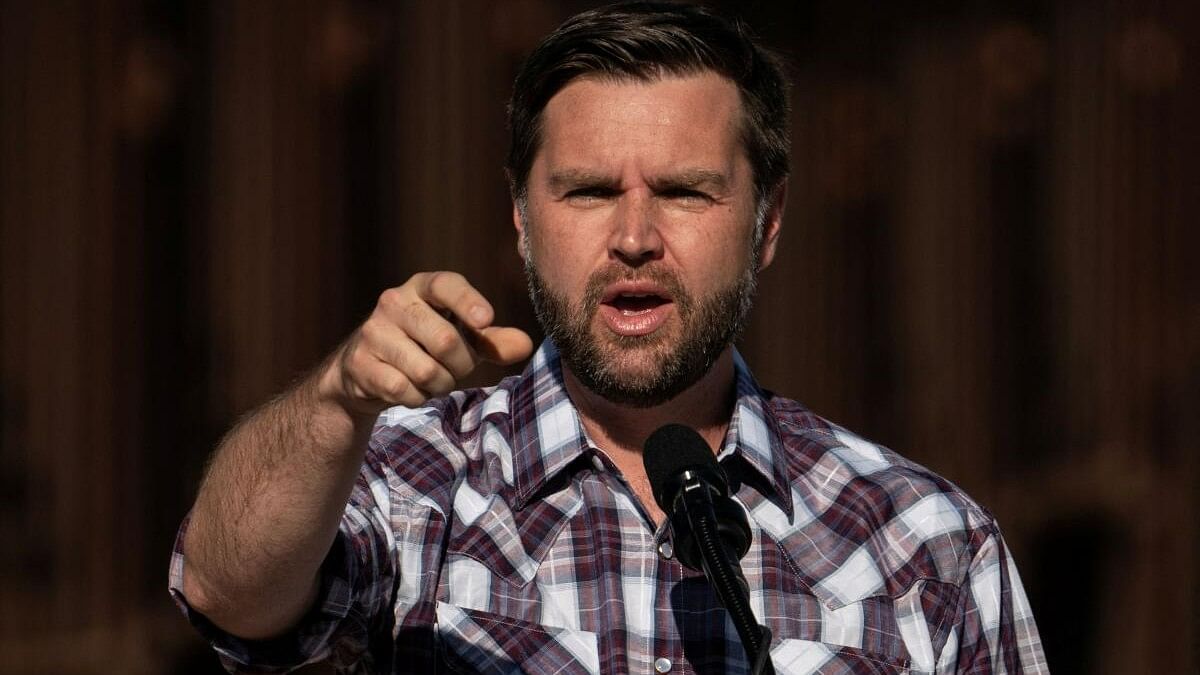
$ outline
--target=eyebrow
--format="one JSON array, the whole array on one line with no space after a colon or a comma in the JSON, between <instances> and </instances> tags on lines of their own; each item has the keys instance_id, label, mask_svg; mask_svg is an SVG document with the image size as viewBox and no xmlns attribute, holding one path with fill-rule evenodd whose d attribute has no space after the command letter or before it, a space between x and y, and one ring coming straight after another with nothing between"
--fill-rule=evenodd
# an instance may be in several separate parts
<instances>
[{"instance_id":1,"label":"eyebrow","mask_svg":"<svg viewBox=\"0 0 1200 675\"><path fill-rule=\"evenodd\" d=\"M708 186L715 190L722 191L728 187L728 178L722 172L705 169L688 169L677 173L655 178L651 182L656 189L671 188L681 188L688 189Z\"/></svg>"},{"instance_id":2,"label":"eyebrow","mask_svg":"<svg viewBox=\"0 0 1200 675\"><path fill-rule=\"evenodd\" d=\"M708 185L717 190L726 190L729 180L721 171L695 168L687 169L671 174L653 178L649 181L655 189L674 188L690 189ZM603 173L584 169L564 169L550 173L548 184L553 193L583 186L614 186L619 182L617 178Z\"/></svg>"},{"instance_id":3,"label":"eyebrow","mask_svg":"<svg viewBox=\"0 0 1200 675\"><path fill-rule=\"evenodd\" d=\"M550 173L548 183L552 192L558 192L582 186L610 186L618 183L614 177L593 171L581 169L564 169Z\"/></svg>"}]
</instances>

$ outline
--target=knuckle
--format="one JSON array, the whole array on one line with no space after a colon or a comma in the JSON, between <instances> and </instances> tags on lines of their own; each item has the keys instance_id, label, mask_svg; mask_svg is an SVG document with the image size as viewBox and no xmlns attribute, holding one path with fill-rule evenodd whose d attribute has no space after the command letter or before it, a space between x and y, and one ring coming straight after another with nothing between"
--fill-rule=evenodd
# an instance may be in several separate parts
<instances>
[{"instance_id":1,"label":"knuckle","mask_svg":"<svg viewBox=\"0 0 1200 675\"><path fill-rule=\"evenodd\" d=\"M381 393L385 399L391 402L399 402L412 390L411 384L405 377L397 377L391 379L384 384Z\"/></svg>"},{"instance_id":2,"label":"knuckle","mask_svg":"<svg viewBox=\"0 0 1200 675\"><path fill-rule=\"evenodd\" d=\"M433 333L430 339L430 349L433 354L440 357L450 355L455 349L459 341L458 335L456 331L449 329L442 329Z\"/></svg>"},{"instance_id":3,"label":"knuckle","mask_svg":"<svg viewBox=\"0 0 1200 675\"><path fill-rule=\"evenodd\" d=\"M420 363L413 366L408 374L411 379L419 385L424 386L431 384L436 380L438 372L437 367L431 363Z\"/></svg>"},{"instance_id":4,"label":"knuckle","mask_svg":"<svg viewBox=\"0 0 1200 675\"><path fill-rule=\"evenodd\" d=\"M357 352L359 347L366 346L368 349L378 341L379 331L378 319L374 318L370 318L360 327L359 334L361 339L357 341L354 347Z\"/></svg>"},{"instance_id":5,"label":"knuckle","mask_svg":"<svg viewBox=\"0 0 1200 675\"><path fill-rule=\"evenodd\" d=\"M403 299L405 294L401 287L395 287L385 290L380 296L376 306L386 309L400 307L403 303Z\"/></svg>"},{"instance_id":6,"label":"knuckle","mask_svg":"<svg viewBox=\"0 0 1200 675\"><path fill-rule=\"evenodd\" d=\"M448 271L439 271L431 273L429 280L431 286L435 285L444 288L452 285L465 283L465 277L456 272Z\"/></svg>"},{"instance_id":7,"label":"knuckle","mask_svg":"<svg viewBox=\"0 0 1200 675\"><path fill-rule=\"evenodd\" d=\"M431 296L436 298L441 305L449 307L460 302L463 297L472 290L471 286L464 276L456 272L443 271L435 273L430 283Z\"/></svg>"}]
</instances>

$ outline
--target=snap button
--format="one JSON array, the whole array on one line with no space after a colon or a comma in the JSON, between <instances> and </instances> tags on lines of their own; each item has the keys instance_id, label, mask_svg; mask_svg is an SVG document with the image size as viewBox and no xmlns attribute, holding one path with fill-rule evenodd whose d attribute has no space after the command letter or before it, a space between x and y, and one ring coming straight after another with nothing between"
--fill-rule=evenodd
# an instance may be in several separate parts
<instances>
[{"instance_id":1,"label":"snap button","mask_svg":"<svg viewBox=\"0 0 1200 675\"><path fill-rule=\"evenodd\" d=\"M671 559L673 555L673 547L670 541L663 541L658 548L660 555L665 559ZM668 668L671 666L668 660ZM663 673L667 671L659 671Z\"/></svg>"},{"instance_id":2,"label":"snap button","mask_svg":"<svg viewBox=\"0 0 1200 675\"><path fill-rule=\"evenodd\" d=\"M670 671L673 665L670 659L663 657L661 657L655 660L654 665L655 670L659 673L666 673Z\"/></svg>"}]
</instances>

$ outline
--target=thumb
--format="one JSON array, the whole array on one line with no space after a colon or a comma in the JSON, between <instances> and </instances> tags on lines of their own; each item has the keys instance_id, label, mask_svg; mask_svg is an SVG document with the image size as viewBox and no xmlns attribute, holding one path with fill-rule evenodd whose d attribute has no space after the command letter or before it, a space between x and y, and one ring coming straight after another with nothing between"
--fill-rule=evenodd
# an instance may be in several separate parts
<instances>
[{"instance_id":1,"label":"thumb","mask_svg":"<svg viewBox=\"0 0 1200 675\"><path fill-rule=\"evenodd\" d=\"M500 365L510 365L528 358L533 349L532 340L528 334L518 328L506 327L488 327L479 331L473 347L482 359Z\"/></svg>"}]
</instances>

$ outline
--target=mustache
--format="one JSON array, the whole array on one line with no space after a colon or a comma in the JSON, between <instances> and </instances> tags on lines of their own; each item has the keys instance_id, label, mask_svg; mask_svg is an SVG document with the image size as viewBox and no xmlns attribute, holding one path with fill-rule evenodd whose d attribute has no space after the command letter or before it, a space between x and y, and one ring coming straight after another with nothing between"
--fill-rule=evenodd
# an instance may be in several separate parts
<instances>
[{"instance_id":1,"label":"mustache","mask_svg":"<svg viewBox=\"0 0 1200 675\"><path fill-rule=\"evenodd\" d=\"M618 282L650 282L662 287L669 293L681 314L685 315L692 308L692 299L682 281L674 271L665 266L651 263L636 268L614 262L593 272L587 280L581 302L581 310L589 316L596 311L607 287Z\"/></svg>"}]
</instances>

